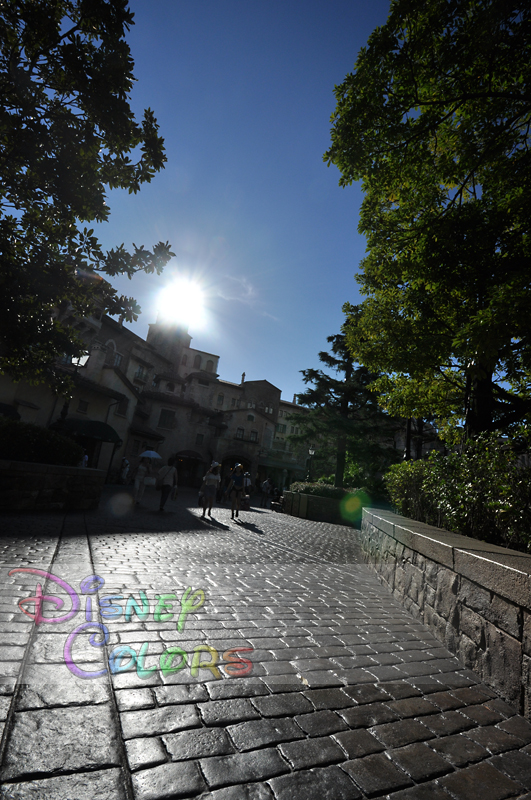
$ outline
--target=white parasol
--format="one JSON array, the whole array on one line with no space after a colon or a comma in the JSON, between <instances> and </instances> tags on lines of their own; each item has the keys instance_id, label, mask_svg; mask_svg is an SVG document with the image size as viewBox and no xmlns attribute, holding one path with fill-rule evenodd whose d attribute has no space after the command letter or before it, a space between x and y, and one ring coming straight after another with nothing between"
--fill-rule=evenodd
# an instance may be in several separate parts
<instances>
[{"instance_id":1,"label":"white parasol","mask_svg":"<svg viewBox=\"0 0 531 800\"><path fill-rule=\"evenodd\" d=\"M139 457L141 458L145 457L154 458L162 458L158 453L152 450L147 450L142 453L141 453Z\"/></svg>"}]
</instances>

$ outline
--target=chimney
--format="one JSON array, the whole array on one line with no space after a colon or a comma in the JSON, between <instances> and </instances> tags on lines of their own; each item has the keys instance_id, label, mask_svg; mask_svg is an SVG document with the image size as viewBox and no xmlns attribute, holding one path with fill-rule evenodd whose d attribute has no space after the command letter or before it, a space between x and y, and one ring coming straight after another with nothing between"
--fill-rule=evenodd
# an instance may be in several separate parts
<instances>
[{"instance_id":1,"label":"chimney","mask_svg":"<svg viewBox=\"0 0 531 800\"><path fill-rule=\"evenodd\" d=\"M241 385L243 385L245 381L246 374L244 371L242 374L241 381Z\"/></svg>"},{"instance_id":2,"label":"chimney","mask_svg":"<svg viewBox=\"0 0 531 800\"><path fill-rule=\"evenodd\" d=\"M293 403L296 404L297 402L297 396L295 393L293 396Z\"/></svg>"}]
</instances>

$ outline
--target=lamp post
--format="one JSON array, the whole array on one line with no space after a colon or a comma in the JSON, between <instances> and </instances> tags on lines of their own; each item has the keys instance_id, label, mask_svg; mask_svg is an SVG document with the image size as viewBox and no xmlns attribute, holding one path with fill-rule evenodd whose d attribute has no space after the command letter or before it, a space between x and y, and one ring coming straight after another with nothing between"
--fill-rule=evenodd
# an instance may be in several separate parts
<instances>
[{"instance_id":1,"label":"lamp post","mask_svg":"<svg viewBox=\"0 0 531 800\"><path fill-rule=\"evenodd\" d=\"M309 457L309 464L307 477L307 481L310 482L312 481L312 460L315 453L315 448L312 444L308 449Z\"/></svg>"}]
</instances>

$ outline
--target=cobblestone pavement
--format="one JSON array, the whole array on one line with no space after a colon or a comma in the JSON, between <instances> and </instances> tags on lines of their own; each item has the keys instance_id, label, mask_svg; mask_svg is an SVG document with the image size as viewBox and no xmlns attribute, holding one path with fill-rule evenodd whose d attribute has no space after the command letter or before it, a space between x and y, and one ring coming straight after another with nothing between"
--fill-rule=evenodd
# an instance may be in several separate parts
<instances>
[{"instance_id":1,"label":"cobblestone pavement","mask_svg":"<svg viewBox=\"0 0 531 800\"><path fill-rule=\"evenodd\" d=\"M201 521L192 495L184 493L163 515L156 511L158 495L147 494L143 508L131 512L129 493L118 489L106 494L98 513L3 516L0 543L1 594L0 709L3 728L0 799L5 800L153 800L180 798L220 800L343 800L389 796L396 800L500 800L531 795L531 725L468 671L393 599L360 560L355 530L305 521L258 508L231 522L228 508L216 508L213 520Z\"/></svg>"}]
</instances>

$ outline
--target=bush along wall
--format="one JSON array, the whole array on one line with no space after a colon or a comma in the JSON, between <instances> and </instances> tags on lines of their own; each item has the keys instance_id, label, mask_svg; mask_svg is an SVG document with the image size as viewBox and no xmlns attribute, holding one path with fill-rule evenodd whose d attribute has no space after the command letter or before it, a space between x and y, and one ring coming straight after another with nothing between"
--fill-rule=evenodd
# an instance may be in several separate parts
<instances>
[{"instance_id":1,"label":"bush along wall","mask_svg":"<svg viewBox=\"0 0 531 800\"><path fill-rule=\"evenodd\" d=\"M72 440L45 428L15 420L0 417L0 459L46 464L69 466L77 466L81 460L83 455L83 448Z\"/></svg>"},{"instance_id":2,"label":"bush along wall","mask_svg":"<svg viewBox=\"0 0 531 800\"><path fill-rule=\"evenodd\" d=\"M487 542L527 552L531 552L531 468L523 465L522 460L507 444L501 444L498 435L489 434L467 442L460 453L453 452L445 455L433 451L427 460L402 463L391 467L385 478L385 483L394 507L403 516Z\"/></svg>"},{"instance_id":3,"label":"bush along wall","mask_svg":"<svg viewBox=\"0 0 531 800\"><path fill-rule=\"evenodd\" d=\"M352 525L359 527L361 523L362 508L370 503L369 497L366 491L360 488L339 488L328 484L299 482L291 485L289 492L284 491L284 511L289 514L312 520L329 522L337 524Z\"/></svg>"}]
</instances>

